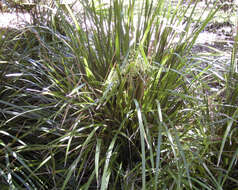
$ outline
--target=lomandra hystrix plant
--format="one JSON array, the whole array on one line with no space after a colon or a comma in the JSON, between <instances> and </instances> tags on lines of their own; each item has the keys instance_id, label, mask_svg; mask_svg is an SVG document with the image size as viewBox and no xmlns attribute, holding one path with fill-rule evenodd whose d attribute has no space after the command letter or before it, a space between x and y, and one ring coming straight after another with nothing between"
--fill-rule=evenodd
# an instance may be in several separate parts
<instances>
[{"instance_id":1,"label":"lomandra hystrix plant","mask_svg":"<svg viewBox=\"0 0 238 190\"><path fill-rule=\"evenodd\" d=\"M198 4L192 2L185 5L180 1L175 3L165 1L153 2L148 0L140 1L128 1L112 0L105 3L98 1L75 2L81 5L77 15L74 6L56 4L58 10L52 14L51 21L47 26L28 27L21 31L1 38L1 89L0 93L1 145L1 165L0 170L2 178L0 183L13 189L139 189L222 189L224 183L215 177L214 166L209 158L210 154L207 111L206 96L199 92L207 83L201 79L209 73L209 67L200 68L194 63L190 64L191 50L199 34L216 13L217 8L200 14L207 14L206 18L200 17L194 21L194 15Z\"/></svg>"}]
</instances>

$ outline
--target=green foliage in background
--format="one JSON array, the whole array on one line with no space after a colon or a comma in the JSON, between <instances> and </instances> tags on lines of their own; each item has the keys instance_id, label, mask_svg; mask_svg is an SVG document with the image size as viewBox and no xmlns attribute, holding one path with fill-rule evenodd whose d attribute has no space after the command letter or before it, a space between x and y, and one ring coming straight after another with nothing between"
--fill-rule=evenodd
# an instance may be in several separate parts
<instances>
[{"instance_id":1,"label":"green foliage in background","mask_svg":"<svg viewBox=\"0 0 238 190\"><path fill-rule=\"evenodd\" d=\"M82 2L77 1L72 5L55 4L48 8L46 20L16 31L2 31L0 37L0 160L0 186L12 189L128 189L220 189L238 188L237 173L237 100L238 92L236 55L237 51L237 37L236 37L231 58L227 62L220 65L207 57L191 54L198 36L219 9L207 8L197 16L197 2L184 3L161 0L157 2L146 0L112 0L108 2L86 0Z\"/></svg>"}]
</instances>

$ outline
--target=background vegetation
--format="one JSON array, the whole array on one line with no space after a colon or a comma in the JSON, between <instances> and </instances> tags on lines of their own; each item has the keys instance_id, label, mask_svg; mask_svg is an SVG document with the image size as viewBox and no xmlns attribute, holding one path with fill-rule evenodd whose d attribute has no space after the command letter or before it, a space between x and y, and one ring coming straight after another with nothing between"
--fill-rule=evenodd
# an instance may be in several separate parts
<instances>
[{"instance_id":1,"label":"background vegetation","mask_svg":"<svg viewBox=\"0 0 238 190\"><path fill-rule=\"evenodd\" d=\"M175 2L162 0L158 1L114 0L107 2L85 0L71 5L52 2L44 6L36 5L34 12L34 23L18 30L1 30L0 41L0 172L0 189L156 189L212 189L216 190L229 189L238 189L237 168L238 150L237 146L238 88L237 62L236 58L238 35L233 40L228 59L220 56L219 51L212 47L212 53L202 54L194 50L198 36L212 20L223 6L219 3L207 4L204 9L199 9L198 2Z\"/></svg>"}]
</instances>

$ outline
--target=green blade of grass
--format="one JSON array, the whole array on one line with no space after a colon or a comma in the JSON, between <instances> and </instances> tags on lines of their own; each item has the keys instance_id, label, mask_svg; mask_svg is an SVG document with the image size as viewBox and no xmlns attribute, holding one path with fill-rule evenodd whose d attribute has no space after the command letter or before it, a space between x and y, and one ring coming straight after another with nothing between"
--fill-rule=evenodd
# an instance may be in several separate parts
<instances>
[{"instance_id":1,"label":"green blade of grass","mask_svg":"<svg viewBox=\"0 0 238 190\"><path fill-rule=\"evenodd\" d=\"M140 135L141 149L142 153L141 151L142 161L142 190L145 190L146 188L146 170L145 163L146 165L145 150L145 142L144 142L146 138L145 136L146 136L144 128L142 119L142 115L140 107L138 102L136 101L138 100L134 100L136 106L138 121L139 123Z\"/></svg>"},{"instance_id":2,"label":"green blade of grass","mask_svg":"<svg viewBox=\"0 0 238 190\"><path fill-rule=\"evenodd\" d=\"M158 182L159 169L160 165L160 155L161 151L162 137L162 123L163 121L161 107L159 101L157 101L157 109L159 121L158 122L158 138L157 142L156 157L156 172L154 185L154 189L157 190Z\"/></svg>"},{"instance_id":3,"label":"green blade of grass","mask_svg":"<svg viewBox=\"0 0 238 190\"><path fill-rule=\"evenodd\" d=\"M231 129L232 126L234 122L238 116L238 108L237 108L234 113L231 119L228 121L225 133L224 134L221 145L218 157L217 166L219 166L221 159L225 144L227 140L227 138Z\"/></svg>"},{"instance_id":4,"label":"green blade of grass","mask_svg":"<svg viewBox=\"0 0 238 190\"><path fill-rule=\"evenodd\" d=\"M101 147L102 141L102 139L97 139L96 149L95 158L95 169L97 182L99 185L99 160Z\"/></svg>"}]
</instances>

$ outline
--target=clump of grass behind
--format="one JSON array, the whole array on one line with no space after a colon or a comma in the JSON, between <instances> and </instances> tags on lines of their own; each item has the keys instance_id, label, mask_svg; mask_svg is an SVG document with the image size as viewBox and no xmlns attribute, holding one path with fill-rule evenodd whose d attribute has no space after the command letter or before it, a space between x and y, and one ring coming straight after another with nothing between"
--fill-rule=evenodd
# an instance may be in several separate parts
<instances>
[{"instance_id":1,"label":"clump of grass behind","mask_svg":"<svg viewBox=\"0 0 238 190\"><path fill-rule=\"evenodd\" d=\"M2 56L4 63L0 65L4 69L1 75L1 125L1 164L2 183L14 189L26 188L31 189L166 189L223 189L224 182L217 178L211 156L210 137L207 97L201 92L207 84L202 78L210 75L209 68L202 68L189 60L190 52L199 34L213 17L217 9L211 10L206 19L197 21L201 23L198 28L191 28L192 18L197 4L189 4L185 9L179 1L176 7L164 1L154 3L148 0L142 1L130 1L126 4L122 1L117 0L102 4L97 1L83 1L81 16L76 16L69 5L58 5L57 13L51 16L52 21L48 26L27 27L9 41L0 40L8 46L2 46L1 51L6 52L5 47L14 47L10 53ZM189 13L189 19L184 18ZM183 27L179 32L178 27Z\"/></svg>"}]
</instances>

